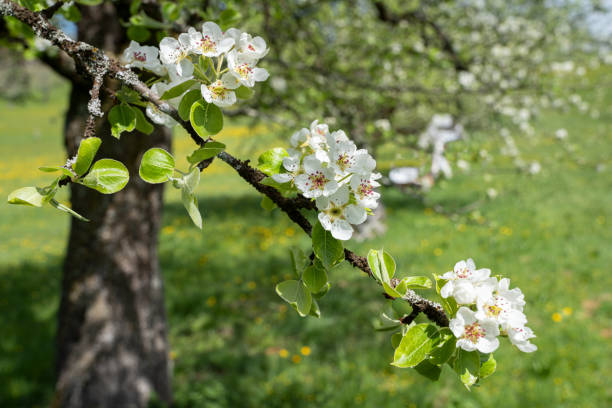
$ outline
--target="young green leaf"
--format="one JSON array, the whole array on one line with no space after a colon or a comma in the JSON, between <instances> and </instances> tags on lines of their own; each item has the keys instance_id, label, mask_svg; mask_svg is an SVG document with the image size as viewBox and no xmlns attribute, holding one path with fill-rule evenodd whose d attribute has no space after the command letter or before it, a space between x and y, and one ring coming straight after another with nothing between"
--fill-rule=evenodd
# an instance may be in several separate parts
<instances>
[{"instance_id":1,"label":"young green leaf","mask_svg":"<svg viewBox=\"0 0 612 408\"><path fill-rule=\"evenodd\" d=\"M77 155L75 163L72 166L72 168L78 176L83 175L89 168L101 144L101 139L97 137L90 137L82 140L79 146Z\"/></svg>"},{"instance_id":2,"label":"young green leaf","mask_svg":"<svg viewBox=\"0 0 612 408\"><path fill-rule=\"evenodd\" d=\"M82 179L78 181L79 183L96 190L104 194L111 194L119 191L125 187L129 180L129 173L127 168L121 162L111 159L101 159L96 162L86 176Z\"/></svg>"},{"instance_id":3,"label":"young green leaf","mask_svg":"<svg viewBox=\"0 0 612 408\"><path fill-rule=\"evenodd\" d=\"M409 315L412 313L413 309L411 305L406 301L401 299L394 299L392 302L392 307L398 319L400 319L404 316Z\"/></svg>"},{"instance_id":4,"label":"young green leaf","mask_svg":"<svg viewBox=\"0 0 612 408\"><path fill-rule=\"evenodd\" d=\"M202 218L198 208L198 204L197 199L194 194L193 195L185 186L181 191L182 201L189 215L194 223L198 228L202 229Z\"/></svg>"},{"instance_id":5,"label":"young green leaf","mask_svg":"<svg viewBox=\"0 0 612 408\"><path fill-rule=\"evenodd\" d=\"M479 353L476 351L469 352L459 348L457 351L457 356L454 363L454 370L459 375L460 379L467 389L469 390L471 386L475 384L479 377L480 361Z\"/></svg>"},{"instance_id":6,"label":"young green leaf","mask_svg":"<svg viewBox=\"0 0 612 408\"><path fill-rule=\"evenodd\" d=\"M8 199L8 204L14 204L31 206L36 207L41 207L45 200L45 196L40 193L38 187L24 187L19 189L15 190L9 194Z\"/></svg>"},{"instance_id":7,"label":"young green leaf","mask_svg":"<svg viewBox=\"0 0 612 408\"><path fill-rule=\"evenodd\" d=\"M310 292L306 287L302 281L292 280L287 280L276 285L276 293L287 302L303 317L307 315L310 311L312 303L312 298Z\"/></svg>"},{"instance_id":8,"label":"young green leaf","mask_svg":"<svg viewBox=\"0 0 612 408\"><path fill-rule=\"evenodd\" d=\"M258 157L258 164L257 168L267 175L270 176L279 173L281 169L283 158L288 156L287 151L283 148L278 147L266 151Z\"/></svg>"},{"instance_id":9,"label":"young green leaf","mask_svg":"<svg viewBox=\"0 0 612 408\"><path fill-rule=\"evenodd\" d=\"M436 286L436 291L438 295L440 295L440 302L447 313L451 318L455 315L458 309L458 305L453 297L443 298L440 294L441 288L446 284L447 280L441 279L438 275L434 274L434 278Z\"/></svg>"},{"instance_id":10,"label":"young green leaf","mask_svg":"<svg viewBox=\"0 0 612 408\"><path fill-rule=\"evenodd\" d=\"M405 277L400 281L405 285L407 289L429 289L432 287L432 283L430 279L426 277L422 276L413 276L411 277Z\"/></svg>"},{"instance_id":11,"label":"young green leaf","mask_svg":"<svg viewBox=\"0 0 612 408\"><path fill-rule=\"evenodd\" d=\"M179 104L178 111L180 117L184 120L189 120L191 108L194 103L199 100L202 99L202 95L200 89L195 89L189 91L183 95Z\"/></svg>"},{"instance_id":12,"label":"young green leaf","mask_svg":"<svg viewBox=\"0 0 612 408\"><path fill-rule=\"evenodd\" d=\"M193 127L200 136L204 138L208 137L210 135L214 135L221 131L223 127L223 115L220 109L216 105L207 103L202 98L191 105L190 117L190 121Z\"/></svg>"},{"instance_id":13,"label":"young green leaf","mask_svg":"<svg viewBox=\"0 0 612 408\"><path fill-rule=\"evenodd\" d=\"M163 149L159 148L153 148L145 152L141 161L139 172L141 178L146 182L154 184L166 182L174 173L175 161L172 155Z\"/></svg>"},{"instance_id":14,"label":"young green leaf","mask_svg":"<svg viewBox=\"0 0 612 408\"><path fill-rule=\"evenodd\" d=\"M435 365L431 364L428 360L424 360L415 367L414 367L417 372L427 378L433 381L437 381L439 379L441 372L441 368Z\"/></svg>"},{"instance_id":15,"label":"young green leaf","mask_svg":"<svg viewBox=\"0 0 612 408\"><path fill-rule=\"evenodd\" d=\"M38 168L40 171L50 173L58 171L62 168L58 166L42 166Z\"/></svg>"},{"instance_id":16,"label":"young green leaf","mask_svg":"<svg viewBox=\"0 0 612 408\"><path fill-rule=\"evenodd\" d=\"M496 361L494 358L492 353L491 352L488 359L481 364L480 371L480 378L484 379L484 378L488 377L493 374L496 370Z\"/></svg>"},{"instance_id":17,"label":"young green leaf","mask_svg":"<svg viewBox=\"0 0 612 408\"><path fill-rule=\"evenodd\" d=\"M312 241L314 253L326 269L329 269L344 259L344 253L342 243L334 238L329 231L325 230L318 221L314 226L312 232Z\"/></svg>"},{"instance_id":18,"label":"young green leaf","mask_svg":"<svg viewBox=\"0 0 612 408\"><path fill-rule=\"evenodd\" d=\"M114 106L109 112L108 119L111 125L111 132L114 137L119 138L122 132L126 131L128 132L133 131L136 125L136 114L133 109L128 104L124 103L119 104Z\"/></svg>"},{"instance_id":19,"label":"young green leaf","mask_svg":"<svg viewBox=\"0 0 612 408\"><path fill-rule=\"evenodd\" d=\"M200 181L200 171L198 168L194 168L192 171L183 177L183 184L184 188L188 189L188 193L193 193L198 185Z\"/></svg>"},{"instance_id":20,"label":"young green leaf","mask_svg":"<svg viewBox=\"0 0 612 408\"><path fill-rule=\"evenodd\" d=\"M443 365L449 360L456 350L456 337L452 333L449 328L443 328L439 330L439 336L440 340L430 354L431 357L429 361L433 364L438 365Z\"/></svg>"},{"instance_id":21,"label":"young green leaf","mask_svg":"<svg viewBox=\"0 0 612 408\"><path fill-rule=\"evenodd\" d=\"M438 331L435 325L429 324L419 324L410 327L404 335L399 346L395 351L394 356L394 360L391 364L401 368L414 367L426 358L429 353L438 341Z\"/></svg>"},{"instance_id":22,"label":"young green leaf","mask_svg":"<svg viewBox=\"0 0 612 408\"><path fill-rule=\"evenodd\" d=\"M391 286L390 284L384 281L383 280L382 285L383 287L387 295L388 295L393 298L400 298L404 295L403 294L399 292L392 287Z\"/></svg>"},{"instance_id":23,"label":"young green leaf","mask_svg":"<svg viewBox=\"0 0 612 408\"><path fill-rule=\"evenodd\" d=\"M154 128L153 124L148 121L141 109L137 108L132 108L136 115L136 124L135 129L144 134L149 135L153 132Z\"/></svg>"},{"instance_id":24,"label":"young green leaf","mask_svg":"<svg viewBox=\"0 0 612 408\"><path fill-rule=\"evenodd\" d=\"M270 211L277 207L277 206L269 197L264 195L263 197L262 195L261 206L262 208L267 211Z\"/></svg>"},{"instance_id":25,"label":"young green leaf","mask_svg":"<svg viewBox=\"0 0 612 408\"><path fill-rule=\"evenodd\" d=\"M292 264L293 270L299 278L306 267L310 263L308 258L301 249L294 247L290 249L290 253Z\"/></svg>"},{"instance_id":26,"label":"young green leaf","mask_svg":"<svg viewBox=\"0 0 612 408\"><path fill-rule=\"evenodd\" d=\"M311 293L316 293L322 290L328 280L327 272L324 269L313 264L308 267L304 270L302 278L306 286L307 286Z\"/></svg>"},{"instance_id":27,"label":"young green leaf","mask_svg":"<svg viewBox=\"0 0 612 408\"><path fill-rule=\"evenodd\" d=\"M309 314L310 315L315 317L320 318L321 314L319 306L316 300L313 297L311 307Z\"/></svg>"},{"instance_id":28,"label":"young green leaf","mask_svg":"<svg viewBox=\"0 0 612 408\"><path fill-rule=\"evenodd\" d=\"M393 278L396 269L396 265L394 259L388 253L381 249L378 252L378 258L380 267L380 271L383 281L389 283L391 278Z\"/></svg>"},{"instance_id":29,"label":"young green leaf","mask_svg":"<svg viewBox=\"0 0 612 408\"><path fill-rule=\"evenodd\" d=\"M373 249L370 249L368 253L367 258L368 264L372 272L374 277L380 282L382 282L382 275L381 275L379 262L378 255L378 251Z\"/></svg>"},{"instance_id":30,"label":"young green leaf","mask_svg":"<svg viewBox=\"0 0 612 408\"><path fill-rule=\"evenodd\" d=\"M70 214L71 215L78 219L82 221L89 222L89 219L86 218L82 216L70 208L58 202L54 199L49 200L49 204L55 208Z\"/></svg>"},{"instance_id":31,"label":"young green leaf","mask_svg":"<svg viewBox=\"0 0 612 408\"><path fill-rule=\"evenodd\" d=\"M194 151L191 155L187 157L188 162L192 164L196 164L202 161L210 158L215 156L226 148L225 144L219 142L213 141L208 142L202 147Z\"/></svg>"},{"instance_id":32,"label":"young green leaf","mask_svg":"<svg viewBox=\"0 0 612 408\"><path fill-rule=\"evenodd\" d=\"M254 92L252 89L244 86L241 86L234 90L237 98L245 100L249 99L253 96Z\"/></svg>"},{"instance_id":33,"label":"young green leaf","mask_svg":"<svg viewBox=\"0 0 612 408\"><path fill-rule=\"evenodd\" d=\"M197 83L197 81L192 79L193 80L188 80L184 81L173 87L164 92L160 99L164 100L171 99L181 96L184 93Z\"/></svg>"}]
</instances>

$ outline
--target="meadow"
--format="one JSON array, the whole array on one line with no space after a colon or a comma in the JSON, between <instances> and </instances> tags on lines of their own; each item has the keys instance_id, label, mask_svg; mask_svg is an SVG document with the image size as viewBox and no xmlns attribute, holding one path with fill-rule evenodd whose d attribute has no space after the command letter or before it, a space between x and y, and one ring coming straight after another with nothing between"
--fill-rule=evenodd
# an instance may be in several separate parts
<instances>
[{"instance_id":1,"label":"meadow","mask_svg":"<svg viewBox=\"0 0 612 408\"><path fill-rule=\"evenodd\" d=\"M537 137L516 137L526 161L539 160L543 170L535 175L517 171L508 158L498 154L499 139L491 135L485 141L453 144L450 155L472 161L470 172L456 170L454 178L439 183L421 200L390 188L382 190L389 231L383 236L360 243L352 241L346 246L360 254L382 246L396 258L400 275L443 273L461 259L472 257L478 265L508 277L526 293L529 324L536 333L537 353L523 354L505 342L497 353L498 371L469 393L451 372L443 372L439 383L432 383L412 371L389 366L393 353L388 333L374 331L372 324L385 303L379 287L359 271L344 264L331 273L332 291L321 301L322 319L301 318L275 294L274 285L290 275L289 247L309 248L306 236L279 211L268 212L260 207L260 197L223 163L217 160L203 173L198 198L205 223L201 232L191 224L174 189L167 189L163 226L160 238L160 260L164 271L176 407L387 407L602 407L612 405L612 389L609 385L612 337L612 248L612 89L605 87L592 95L601 107L597 120L577 111L545 112L536 122ZM53 397L53 363L55 319L58 306L62 261L70 219L52 208L35 209L1 204L0 217L0 407L46 407ZM65 161L61 131L67 102L66 86L51 89L48 97L18 105L0 101L0 196L18 187L45 183L50 177L36 168ZM254 159L268 147L287 144L289 134L229 121L219 138L237 157ZM185 134L177 130L173 150L182 158L194 148ZM554 130L563 127L570 133L566 140L556 140ZM490 160L479 159L478 150L488 149ZM488 189L496 189L496 198L487 196ZM392 161L381 161L382 167L393 165Z\"/></svg>"}]
</instances>

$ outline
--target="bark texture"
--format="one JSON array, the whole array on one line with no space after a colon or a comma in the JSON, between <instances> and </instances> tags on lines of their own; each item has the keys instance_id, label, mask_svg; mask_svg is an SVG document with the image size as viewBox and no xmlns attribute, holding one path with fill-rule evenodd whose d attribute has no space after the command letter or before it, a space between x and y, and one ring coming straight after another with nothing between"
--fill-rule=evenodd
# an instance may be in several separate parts
<instances>
[{"instance_id":1,"label":"bark texture","mask_svg":"<svg viewBox=\"0 0 612 408\"><path fill-rule=\"evenodd\" d=\"M121 193L105 195L79 185L71 185L71 200L74 210L90 219L89 223L72 218L64 271L57 337L57 392L56 405L62 407L145 407L154 392L162 401L171 402L170 373L163 287L157 255L157 241L161 218L163 186L144 183L138 176L138 166L143 152L156 145L169 150L170 132L165 129L157 129L149 136L138 133L122 134L120 141L112 137L106 117L96 122L96 135L104 140L96 158L114 158L124 163L129 169L131 180ZM99 7L82 7L83 17L79 24L79 38L107 51L118 53L125 44L124 31L119 25L116 5L106 3ZM74 155L83 135L88 115L89 87L73 83L69 109L66 116L65 141L69 156ZM106 112L112 102L102 99ZM107 83L107 87L113 88L117 84Z\"/></svg>"}]
</instances>

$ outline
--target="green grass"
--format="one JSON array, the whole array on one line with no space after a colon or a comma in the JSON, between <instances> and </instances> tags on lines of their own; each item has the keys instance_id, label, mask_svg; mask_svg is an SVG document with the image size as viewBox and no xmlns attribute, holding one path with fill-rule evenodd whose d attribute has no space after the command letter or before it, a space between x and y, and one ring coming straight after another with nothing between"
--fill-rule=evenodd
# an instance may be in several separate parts
<instances>
[{"instance_id":1,"label":"green grass","mask_svg":"<svg viewBox=\"0 0 612 408\"><path fill-rule=\"evenodd\" d=\"M497 141L486 142L494 160L488 163L474 163L471 172L437 184L423 203L393 190L382 191L389 229L385 236L363 243L350 242L347 246L359 253L383 246L395 256L401 274L445 273L458 260L473 256L477 264L509 277L526 293L529 324L536 332L538 352L524 355L505 342L497 353L498 372L468 393L451 372L443 372L440 382L432 384L413 371L390 367L393 352L388 334L372 330L372 322L385 303L379 288L361 272L344 265L331 273L332 291L319 303L324 317L302 319L275 294L273 286L289 274L288 248L293 245L308 248L308 239L277 210L269 214L259 207L259 197L219 160L205 171L198 193L205 224L203 232L192 226L175 191L168 188L159 250L165 278L177 407L300 407L305 406L508 407L602 407L612 404L612 393L606 385L612 363L609 352L612 341L612 280L610 276L612 231L612 91L590 95L599 100L601 115L597 121L573 111L543 114L537 124L538 138L520 138L526 160L540 160L543 171L534 177L515 171L507 158L494 154ZM68 230L68 217L54 210L0 205L0 406L47 406L53 394L53 346L62 258ZM62 162L62 117L66 104L65 89L58 89L50 104L38 102L19 107L0 102L0 193L5 196L16 187L44 183L48 176L35 170L38 166ZM230 125L219 138L239 157L255 159L259 151L277 143L277 135ZM451 212L480 200L480 204L470 213L445 216L431 210L438 205ZM184 134L177 133L175 147L179 157L192 148ZM552 137L559 126L567 128L571 137L564 143ZM485 197L488 188L495 188L499 194L493 201ZM464 145L456 145L452 154L465 155ZM604 171L595 170L598 164L606 164Z\"/></svg>"}]
</instances>

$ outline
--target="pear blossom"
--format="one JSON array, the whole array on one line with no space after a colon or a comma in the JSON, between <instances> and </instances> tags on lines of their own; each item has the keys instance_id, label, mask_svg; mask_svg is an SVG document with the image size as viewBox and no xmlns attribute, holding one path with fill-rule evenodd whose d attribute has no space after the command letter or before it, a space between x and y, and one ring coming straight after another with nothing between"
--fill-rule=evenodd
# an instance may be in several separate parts
<instances>
[{"instance_id":1,"label":"pear blossom","mask_svg":"<svg viewBox=\"0 0 612 408\"><path fill-rule=\"evenodd\" d=\"M493 319L504 328L511 327L517 327L522 326L528 322L522 310L525 303L523 295L519 288L509 289L509 279L503 278L497 284L497 286L492 295L487 299L478 299L476 317L479 319Z\"/></svg>"},{"instance_id":2,"label":"pear blossom","mask_svg":"<svg viewBox=\"0 0 612 408\"><path fill-rule=\"evenodd\" d=\"M441 278L447 280L447 283L441 288L440 293L443 298L454 297L458 304L472 304L478 299L485 299L489 298L497 283L497 279L493 278L489 278L491 270L487 269L476 269L474 261L471 258L466 261L460 261L456 263L453 270L444 274Z\"/></svg>"},{"instance_id":3,"label":"pear blossom","mask_svg":"<svg viewBox=\"0 0 612 408\"><path fill-rule=\"evenodd\" d=\"M355 153L349 172L358 175L365 176L369 176L374 170L376 166L376 162L374 158L364 149L358 149Z\"/></svg>"},{"instance_id":4,"label":"pear blossom","mask_svg":"<svg viewBox=\"0 0 612 408\"><path fill-rule=\"evenodd\" d=\"M242 32L237 42L236 49L237 52L245 55L251 58L258 59L262 58L267 54L269 50L264 39L258 36L253 38L250 34Z\"/></svg>"},{"instance_id":5,"label":"pear blossom","mask_svg":"<svg viewBox=\"0 0 612 408\"><path fill-rule=\"evenodd\" d=\"M161 40L160 45L160 59L163 64L175 64L178 75L183 76L191 76L194 68L189 56L193 49L192 43L190 34L183 33L179 35L178 40L171 37L166 37Z\"/></svg>"},{"instance_id":6,"label":"pear blossom","mask_svg":"<svg viewBox=\"0 0 612 408\"><path fill-rule=\"evenodd\" d=\"M499 346L499 340L497 337L500 333L498 324L493 319L477 319L476 313L465 306L459 308L455 318L451 319L449 326L451 330L457 339L456 346L457 347L467 351L472 351L477 350L482 353L490 353L496 350Z\"/></svg>"},{"instance_id":7,"label":"pear blossom","mask_svg":"<svg viewBox=\"0 0 612 408\"><path fill-rule=\"evenodd\" d=\"M205 22L202 27L202 32L198 31L192 27L187 31L190 38L190 42L192 50L195 54L200 54L209 57L217 57L229 51L234 46L235 38L224 36L219 26L213 22Z\"/></svg>"},{"instance_id":8,"label":"pear blossom","mask_svg":"<svg viewBox=\"0 0 612 408\"><path fill-rule=\"evenodd\" d=\"M322 211L318 215L319 220L324 229L330 231L333 237L340 240L347 240L351 238L353 231L351 224L356 225L363 223L367 217L365 209L360 206L353 204L349 204L349 191L348 186L344 185L328 197L323 196L319 196L316 201L317 208Z\"/></svg>"},{"instance_id":9,"label":"pear blossom","mask_svg":"<svg viewBox=\"0 0 612 408\"><path fill-rule=\"evenodd\" d=\"M259 68L255 66L257 61L256 59L247 55L238 53L234 49L228 53L228 62L229 72L237 78L242 85L249 87L253 87L255 82L265 81L269 77L269 73L263 68Z\"/></svg>"},{"instance_id":10,"label":"pear blossom","mask_svg":"<svg viewBox=\"0 0 612 408\"><path fill-rule=\"evenodd\" d=\"M529 339L536 337L532 330L525 326L520 326L507 329L508 337L511 343L517 347L520 351L524 352L529 353L533 352L537 350L537 346L531 343Z\"/></svg>"},{"instance_id":11,"label":"pear blossom","mask_svg":"<svg viewBox=\"0 0 612 408\"><path fill-rule=\"evenodd\" d=\"M301 152L297 150L293 149L288 149L288 156L284 157L282 161L282 166L287 172L283 173L273 174L272 179L277 182L282 184L291 181L293 181L295 177L303 171L300 167L301 156Z\"/></svg>"},{"instance_id":12,"label":"pear blossom","mask_svg":"<svg viewBox=\"0 0 612 408\"><path fill-rule=\"evenodd\" d=\"M124 52L122 58L128 68L142 68L154 72L158 71L161 66L158 56L159 55L159 51L157 47L149 46L141 46L137 41L131 41L129 47Z\"/></svg>"},{"instance_id":13,"label":"pear blossom","mask_svg":"<svg viewBox=\"0 0 612 408\"><path fill-rule=\"evenodd\" d=\"M168 127L172 127L177 124L175 120L171 117L160 110L154 105L150 103L146 108L146 113L149 118L156 124L163 125ZM166 91L170 89L176 85L175 83L168 83L161 81L157 82L151 86L151 91L159 97ZM176 106L180 103L181 97L180 95L179 97L171 99L167 101L170 105Z\"/></svg>"},{"instance_id":14,"label":"pear blossom","mask_svg":"<svg viewBox=\"0 0 612 408\"><path fill-rule=\"evenodd\" d=\"M208 103L212 103L220 107L225 107L233 105L236 101L236 96L233 90L237 88L237 85L232 76L227 73L220 78L209 85L201 85L201 92L203 97Z\"/></svg>"},{"instance_id":15,"label":"pear blossom","mask_svg":"<svg viewBox=\"0 0 612 408\"><path fill-rule=\"evenodd\" d=\"M378 200L381 194L373 190L381 185L375 180L383 176L376 172L369 177L357 176L352 176L350 183L351 188L354 193L357 203L365 208L374 209L378 206Z\"/></svg>"},{"instance_id":16,"label":"pear blossom","mask_svg":"<svg viewBox=\"0 0 612 408\"><path fill-rule=\"evenodd\" d=\"M338 188L338 184L335 180L335 174L334 170L328 167L324 167L322 162L313 154L304 158L303 164L305 173L298 175L295 179L296 186L306 198L316 198L323 195L328 196L334 193Z\"/></svg>"},{"instance_id":17,"label":"pear blossom","mask_svg":"<svg viewBox=\"0 0 612 408\"><path fill-rule=\"evenodd\" d=\"M336 172L336 178L338 182L348 182L347 175L349 175L351 170L355 164L355 153L357 152L357 148L354 142L347 140L338 143L330 148L329 157L330 155L330 164Z\"/></svg>"}]
</instances>

